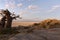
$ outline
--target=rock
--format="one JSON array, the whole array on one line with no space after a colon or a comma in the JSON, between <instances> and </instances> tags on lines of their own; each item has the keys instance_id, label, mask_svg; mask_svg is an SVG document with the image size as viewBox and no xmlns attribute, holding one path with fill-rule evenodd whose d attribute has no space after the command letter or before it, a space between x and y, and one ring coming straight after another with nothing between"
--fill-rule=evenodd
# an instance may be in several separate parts
<instances>
[{"instance_id":1,"label":"rock","mask_svg":"<svg viewBox=\"0 0 60 40\"><path fill-rule=\"evenodd\" d=\"M60 40L60 28L56 28L52 29L48 29L38 30L34 30L33 33L20 33L9 39L10 40Z\"/></svg>"}]
</instances>

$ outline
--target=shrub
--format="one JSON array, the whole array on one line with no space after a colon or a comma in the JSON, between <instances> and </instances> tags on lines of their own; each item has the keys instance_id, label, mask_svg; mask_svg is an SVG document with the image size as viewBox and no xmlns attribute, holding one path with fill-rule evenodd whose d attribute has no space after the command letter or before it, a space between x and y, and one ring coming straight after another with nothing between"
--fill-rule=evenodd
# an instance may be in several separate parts
<instances>
[{"instance_id":1,"label":"shrub","mask_svg":"<svg viewBox=\"0 0 60 40\"><path fill-rule=\"evenodd\" d=\"M0 33L1 34L15 34L20 33L14 29L12 29L6 28L8 29L3 29Z\"/></svg>"}]
</instances>

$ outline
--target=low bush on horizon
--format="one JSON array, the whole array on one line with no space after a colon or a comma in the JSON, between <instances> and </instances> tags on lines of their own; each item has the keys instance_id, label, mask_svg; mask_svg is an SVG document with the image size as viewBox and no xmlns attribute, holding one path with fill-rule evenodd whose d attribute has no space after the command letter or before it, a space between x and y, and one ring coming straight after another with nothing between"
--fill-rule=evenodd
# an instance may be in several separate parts
<instances>
[{"instance_id":1,"label":"low bush on horizon","mask_svg":"<svg viewBox=\"0 0 60 40\"><path fill-rule=\"evenodd\" d=\"M42 21L39 23L35 23L32 25L36 27L36 29L46 28L44 29L56 28L60 28L60 20L54 19L49 19Z\"/></svg>"}]
</instances>

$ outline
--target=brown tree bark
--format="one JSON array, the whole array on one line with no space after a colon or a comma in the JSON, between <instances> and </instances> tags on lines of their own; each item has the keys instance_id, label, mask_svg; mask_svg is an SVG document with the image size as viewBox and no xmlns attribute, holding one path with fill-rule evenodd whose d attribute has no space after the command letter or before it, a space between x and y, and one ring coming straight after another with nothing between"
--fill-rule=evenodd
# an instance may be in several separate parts
<instances>
[{"instance_id":1,"label":"brown tree bark","mask_svg":"<svg viewBox=\"0 0 60 40\"><path fill-rule=\"evenodd\" d=\"M3 13L4 15L5 13L5 19L3 20L4 22L3 27L7 28L11 28L12 23L13 19L19 18L19 16L13 16L15 17L10 16L12 15L8 10L4 10ZM5 22L5 20L6 20L6 21Z\"/></svg>"}]
</instances>

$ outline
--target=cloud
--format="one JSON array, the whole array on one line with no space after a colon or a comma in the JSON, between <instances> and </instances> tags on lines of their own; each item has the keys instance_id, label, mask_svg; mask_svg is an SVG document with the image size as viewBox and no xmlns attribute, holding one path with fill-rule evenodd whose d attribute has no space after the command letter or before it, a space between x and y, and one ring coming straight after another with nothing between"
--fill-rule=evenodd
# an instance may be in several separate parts
<instances>
[{"instance_id":1,"label":"cloud","mask_svg":"<svg viewBox=\"0 0 60 40\"><path fill-rule=\"evenodd\" d=\"M9 8L9 4L5 4L5 8Z\"/></svg>"},{"instance_id":2,"label":"cloud","mask_svg":"<svg viewBox=\"0 0 60 40\"><path fill-rule=\"evenodd\" d=\"M48 10L48 12L52 12L58 9L59 7L60 9L60 5L54 5L56 6L52 6L51 10Z\"/></svg>"},{"instance_id":3,"label":"cloud","mask_svg":"<svg viewBox=\"0 0 60 40\"><path fill-rule=\"evenodd\" d=\"M31 13L27 10L23 10L19 12L21 16L25 14L29 14Z\"/></svg>"},{"instance_id":4,"label":"cloud","mask_svg":"<svg viewBox=\"0 0 60 40\"><path fill-rule=\"evenodd\" d=\"M19 7L22 7L23 5L24 4L20 3L16 5Z\"/></svg>"},{"instance_id":5,"label":"cloud","mask_svg":"<svg viewBox=\"0 0 60 40\"><path fill-rule=\"evenodd\" d=\"M7 4L6 3L5 8L13 8L11 9L15 8L15 5L13 4Z\"/></svg>"},{"instance_id":6,"label":"cloud","mask_svg":"<svg viewBox=\"0 0 60 40\"><path fill-rule=\"evenodd\" d=\"M40 13L40 8L36 5L30 5L26 7L26 8L19 12L21 14L19 15L30 14Z\"/></svg>"},{"instance_id":7,"label":"cloud","mask_svg":"<svg viewBox=\"0 0 60 40\"><path fill-rule=\"evenodd\" d=\"M30 10L37 10L38 8L38 6L36 5L29 5L28 8Z\"/></svg>"},{"instance_id":8,"label":"cloud","mask_svg":"<svg viewBox=\"0 0 60 40\"><path fill-rule=\"evenodd\" d=\"M15 2L10 2L5 4L5 8L12 8L12 9L16 7L16 6Z\"/></svg>"},{"instance_id":9,"label":"cloud","mask_svg":"<svg viewBox=\"0 0 60 40\"><path fill-rule=\"evenodd\" d=\"M22 7L24 5L21 3L16 3L16 1L14 0L5 0L5 8L9 9L8 8L14 9L18 7ZM17 1L18 1L19 0L17 0Z\"/></svg>"}]
</instances>

